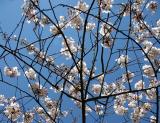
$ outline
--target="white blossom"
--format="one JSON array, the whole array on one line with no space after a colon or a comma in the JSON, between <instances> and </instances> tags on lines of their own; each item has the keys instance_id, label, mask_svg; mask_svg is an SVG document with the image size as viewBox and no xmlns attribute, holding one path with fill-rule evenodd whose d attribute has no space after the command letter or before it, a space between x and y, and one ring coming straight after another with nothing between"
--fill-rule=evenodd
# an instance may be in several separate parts
<instances>
[{"instance_id":1,"label":"white blossom","mask_svg":"<svg viewBox=\"0 0 160 123\"><path fill-rule=\"evenodd\" d=\"M26 123L32 123L34 117L34 113L32 112L25 112L23 116L23 122Z\"/></svg>"},{"instance_id":2,"label":"white blossom","mask_svg":"<svg viewBox=\"0 0 160 123\"><path fill-rule=\"evenodd\" d=\"M151 65L144 65L142 68L145 75L149 77L153 77L155 75L154 72L154 71Z\"/></svg>"},{"instance_id":3,"label":"white blossom","mask_svg":"<svg viewBox=\"0 0 160 123\"><path fill-rule=\"evenodd\" d=\"M107 13L109 13L112 7L113 0L98 0L98 2L102 10L102 12Z\"/></svg>"},{"instance_id":4,"label":"white blossom","mask_svg":"<svg viewBox=\"0 0 160 123\"><path fill-rule=\"evenodd\" d=\"M155 36L159 38L160 36L160 26L156 27L151 28L152 32Z\"/></svg>"},{"instance_id":5,"label":"white blossom","mask_svg":"<svg viewBox=\"0 0 160 123\"><path fill-rule=\"evenodd\" d=\"M107 23L102 23L101 25L101 29L100 27L99 33L103 36L109 36L112 30L113 30L111 25L113 25L109 22Z\"/></svg>"},{"instance_id":6,"label":"white blossom","mask_svg":"<svg viewBox=\"0 0 160 123\"><path fill-rule=\"evenodd\" d=\"M57 104L57 102L48 97L45 97L44 101L45 105L48 109L56 108Z\"/></svg>"},{"instance_id":7,"label":"white blossom","mask_svg":"<svg viewBox=\"0 0 160 123\"><path fill-rule=\"evenodd\" d=\"M160 26L160 19L158 19L156 23L159 28Z\"/></svg>"},{"instance_id":8,"label":"white blossom","mask_svg":"<svg viewBox=\"0 0 160 123\"><path fill-rule=\"evenodd\" d=\"M158 119L156 117L152 115L151 117L150 115L150 123L156 123L156 119Z\"/></svg>"},{"instance_id":9,"label":"white blossom","mask_svg":"<svg viewBox=\"0 0 160 123\"><path fill-rule=\"evenodd\" d=\"M129 59L127 55L122 55L117 59L116 60L118 64L119 64L121 68L126 66L128 63Z\"/></svg>"},{"instance_id":10,"label":"white blossom","mask_svg":"<svg viewBox=\"0 0 160 123\"><path fill-rule=\"evenodd\" d=\"M123 107L125 106L118 105L120 106L114 106L115 113L119 115L124 115L126 112L127 114L128 108Z\"/></svg>"},{"instance_id":11,"label":"white blossom","mask_svg":"<svg viewBox=\"0 0 160 123\"><path fill-rule=\"evenodd\" d=\"M66 56L67 59L70 59L74 53L78 52L78 51L80 48L76 43L73 38L69 37L71 38L65 38L67 39L62 41L62 46L63 46L60 51L62 55Z\"/></svg>"},{"instance_id":12,"label":"white blossom","mask_svg":"<svg viewBox=\"0 0 160 123\"><path fill-rule=\"evenodd\" d=\"M24 0L24 3L22 7L23 11L23 15L25 15L26 16L28 20L27 20L29 24L31 21L37 23L38 21L38 19L36 13L37 11L34 6L30 0ZM37 5L39 4L39 0L33 0L34 4Z\"/></svg>"},{"instance_id":13,"label":"white blossom","mask_svg":"<svg viewBox=\"0 0 160 123\"><path fill-rule=\"evenodd\" d=\"M86 28L87 31L91 31L92 30L96 27L95 24L96 23L87 23Z\"/></svg>"},{"instance_id":14,"label":"white blossom","mask_svg":"<svg viewBox=\"0 0 160 123\"><path fill-rule=\"evenodd\" d=\"M36 78L36 72L31 68L29 68L26 72L25 70L25 75L28 79L35 80Z\"/></svg>"},{"instance_id":15,"label":"white blossom","mask_svg":"<svg viewBox=\"0 0 160 123\"><path fill-rule=\"evenodd\" d=\"M95 110L98 115L102 115L104 112L103 113L104 106L102 105L95 105Z\"/></svg>"},{"instance_id":16,"label":"white blossom","mask_svg":"<svg viewBox=\"0 0 160 123\"><path fill-rule=\"evenodd\" d=\"M145 88L144 82L141 80L135 83L135 89L140 90Z\"/></svg>"},{"instance_id":17,"label":"white blossom","mask_svg":"<svg viewBox=\"0 0 160 123\"><path fill-rule=\"evenodd\" d=\"M113 43L113 39L111 39L109 35L108 33L105 37L104 35L101 43L102 47L106 48L110 48L111 47Z\"/></svg>"},{"instance_id":18,"label":"white blossom","mask_svg":"<svg viewBox=\"0 0 160 123\"><path fill-rule=\"evenodd\" d=\"M150 10L154 13L156 12L154 11L156 11L158 7L158 3L155 1L150 1L146 6L146 8Z\"/></svg>"},{"instance_id":19,"label":"white blossom","mask_svg":"<svg viewBox=\"0 0 160 123\"><path fill-rule=\"evenodd\" d=\"M15 102L11 102L10 104L6 106L4 112L7 117L13 121L16 121L19 117L21 113L19 104Z\"/></svg>"},{"instance_id":20,"label":"white blossom","mask_svg":"<svg viewBox=\"0 0 160 123\"><path fill-rule=\"evenodd\" d=\"M155 87L159 85L160 83L160 81L159 81L155 79L154 79L150 81L149 87Z\"/></svg>"},{"instance_id":21,"label":"white blossom","mask_svg":"<svg viewBox=\"0 0 160 123\"><path fill-rule=\"evenodd\" d=\"M49 17L43 16L40 22L39 22L42 27L44 27L44 26L49 24L50 22L48 18Z\"/></svg>"},{"instance_id":22,"label":"white blossom","mask_svg":"<svg viewBox=\"0 0 160 123\"><path fill-rule=\"evenodd\" d=\"M4 95L0 95L0 106L4 106L7 101L7 100Z\"/></svg>"},{"instance_id":23,"label":"white blossom","mask_svg":"<svg viewBox=\"0 0 160 123\"><path fill-rule=\"evenodd\" d=\"M82 64L83 68L82 69L83 73L83 77L85 77L86 74L89 75L89 71L87 67L87 65L85 61L83 61ZM80 60L77 64L77 67L76 64L73 68L72 70L71 68L71 73L78 73L78 70L79 69L81 68L81 62ZM78 69L76 68L78 67Z\"/></svg>"},{"instance_id":24,"label":"white blossom","mask_svg":"<svg viewBox=\"0 0 160 123\"><path fill-rule=\"evenodd\" d=\"M122 75L122 80L123 82L127 82L127 81L131 82L133 77L135 76L133 72L128 71L127 73Z\"/></svg>"},{"instance_id":25,"label":"white blossom","mask_svg":"<svg viewBox=\"0 0 160 123\"><path fill-rule=\"evenodd\" d=\"M84 23L83 20L84 19L80 16L78 11L71 9L70 8L68 14L69 12L69 18L70 22L69 20L69 26L72 28L76 28L74 29L80 30L82 27Z\"/></svg>"},{"instance_id":26,"label":"white blossom","mask_svg":"<svg viewBox=\"0 0 160 123\"><path fill-rule=\"evenodd\" d=\"M63 111L62 114L64 117L67 117L69 113L68 111Z\"/></svg>"},{"instance_id":27,"label":"white blossom","mask_svg":"<svg viewBox=\"0 0 160 123\"><path fill-rule=\"evenodd\" d=\"M37 82L34 83L30 85L29 86L29 87L33 92L36 96L43 97L45 97L46 96L48 91L47 90L46 88L41 85Z\"/></svg>"},{"instance_id":28,"label":"white blossom","mask_svg":"<svg viewBox=\"0 0 160 123\"><path fill-rule=\"evenodd\" d=\"M99 84L93 84L92 86L92 90L94 93L95 94L99 94L101 90L102 86Z\"/></svg>"},{"instance_id":29,"label":"white blossom","mask_svg":"<svg viewBox=\"0 0 160 123\"><path fill-rule=\"evenodd\" d=\"M18 71L18 67L11 67L13 68L9 67L4 67L4 71L5 75L9 76L10 77L16 77L20 76L20 72Z\"/></svg>"},{"instance_id":30,"label":"white blossom","mask_svg":"<svg viewBox=\"0 0 160 123\"><path fill-rule=\"evenodd\" d=\"M157 99L156 98L156 89L154 88L151 89L146 91L146 99L151 100Z\"/></svg>"},{"instance_id":31,"label":"white blossom","mask_svg":"<svg viewBox=\"0 0 160 123\"><path fill-rule=\"evenodd\" d=\"M151 104L149 103L144 103L142 107L143 107L143 108L146 112L151 110Z\"/></svg>"},{"instance_id":32,"label":"white blossom","mask_svg":"<svg viewBox=\"0 0 160 123\"><path fill-rule=\"evenodd\" d=\"M100 84L102 84L102 83L104 80L104 74L101 75L97 78Z\"/></svg>"},{"instance_id":33,"label":"white blossom","mask_svg":"<svg viewBox=\"0 0 160 123\"><path fill-rule=\"evenodd\" d=\"M74 7L78 9L81 11L87 11L89 7L90 6L85 3L86 2L81 1L78 1L77 6Z\"/></svg>"},{"instance_id":34,"label":"white blossom","mask_svg":"<svg viewBox=\"0 0 160 123\"><path fill-rule=\"evenodd\" d=\"M133 100L129 102L128 105L129 107L134 108L137 106L137 101Z\"/></svg>"},{"instance_id":35,"label":"white blossom","mask_svg":"<svg viewBox=\"0 0 160 123\"><path fill-rule=\"evenodd\" d=\"M27 50L29 53L30 54L34 54L36 50L36 47L32 44L28 46L27 45Z\"/></svg>"},{"instance_id":36,"label":"white blossom","mask_svg":"<svg viewBox=\"0 0 160 123\"><path fill-rule=\"evenodd\" d=\"M60 22L65 22L65 20L66 20L64 16L59 16Z\"/></svg>"},{"instance_id":37,"label":"white blossom","mask_svg":"<svg viewBox=\"0 0 160 123\"><path fill-rule=\"evenodd\" d=\"M63 23L58 23L60 24L55 26L55 25L50 26L50 31L53 35L57 35L61 33L62 29L64 29L64 27L65 27Z\"/></svg>"}]
</instances>

